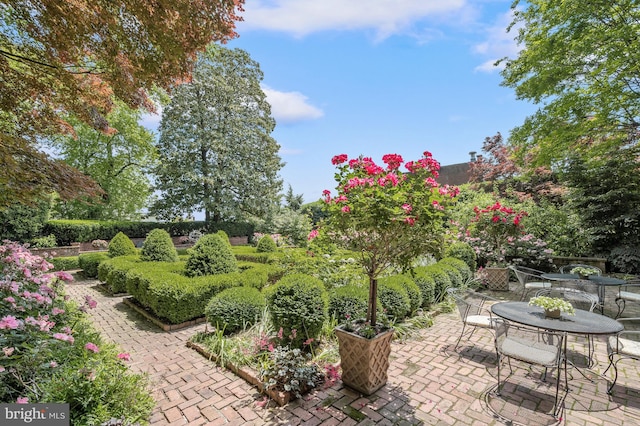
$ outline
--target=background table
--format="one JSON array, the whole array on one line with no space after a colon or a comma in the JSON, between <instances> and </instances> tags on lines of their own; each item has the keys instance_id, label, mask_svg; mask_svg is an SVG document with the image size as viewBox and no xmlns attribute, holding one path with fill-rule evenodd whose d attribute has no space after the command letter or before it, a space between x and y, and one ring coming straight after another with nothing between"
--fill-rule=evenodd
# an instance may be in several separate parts
<instances>
[{"instance_id":1,"label":"background table","mask_svg":"<svg viewBox=\"0 0 640 426\"><path fill-rule=\"evenodd\" d=\"M587 280L582 280L578 274L547 273L541 275L543 278L554 281L574 281L578 282L582 281L597 285L597 291L601 314L604 314L604 310L606 290L606 286L618 286L625 285L626 281L621 279L610 277L593 275L589 276Z\"/></svg>"}]
</instances>

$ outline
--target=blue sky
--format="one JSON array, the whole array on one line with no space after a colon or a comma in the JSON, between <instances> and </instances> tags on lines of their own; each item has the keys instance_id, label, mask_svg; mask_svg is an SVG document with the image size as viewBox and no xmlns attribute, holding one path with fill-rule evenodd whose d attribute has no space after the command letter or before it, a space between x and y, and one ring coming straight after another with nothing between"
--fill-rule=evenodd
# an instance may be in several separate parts
<instances>
[{"instance_id":1,"label":"blue sky","mask_svg":"<svg viewBox=\"0 0 640 426\"><path fill-rule=\"evenodd\" d=\"M236 26L240 37L228 43L226 47L246 50L260 65L264 74L263 87L277 123L273 136L281 146L280 156L286 164L281 171L285 191L291 185L295 194L303 194L306 203L319 199L324 188L334 190L332 155L346 153L351 157L363 154L377 161L386 153L400 153L405 160L416 159L427 149L443 165L469 161L469 151L480 151L485 137L501 132L505 136L536 109L532 104L516 100L513 90L499 86L502 79L497 68L492 65L497 58L517 55L517 47L513 39L514 32L505 33L510 20L510 0L246 0L244 20Z\"/></svg>"}]
</instances>

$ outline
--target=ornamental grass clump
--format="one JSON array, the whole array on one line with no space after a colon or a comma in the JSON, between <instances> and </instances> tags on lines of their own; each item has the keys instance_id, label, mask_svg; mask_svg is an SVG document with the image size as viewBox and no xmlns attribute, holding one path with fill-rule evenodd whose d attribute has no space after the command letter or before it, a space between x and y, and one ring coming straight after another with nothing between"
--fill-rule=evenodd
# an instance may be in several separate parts
<instances>
[{"instance_id":1,"label":"ornamental grass clump","mask_svg":"<svg viewBox=\"0 0 640 426\"><path fill-rule=\"evenodd\" d=\"M419 160L405 162L398 154L387 154L382 157L385 166L379 166L371 158L361 156L350 160L346 154L334 156L331 162L338 167L335 175L337 195L328 190L323 191L328 217L318 230L313 230L308 237L312 239L320 235L335 244L359 254L357 259L369 279L369 292L366 322L371 327L377 326L378 277L391 268L408 268L416 258L427 253L437 253L443 232L445 208L459 192L458 187L441 186L436 182L440 165L427 150Z\"/></svg>"}]
</instances>

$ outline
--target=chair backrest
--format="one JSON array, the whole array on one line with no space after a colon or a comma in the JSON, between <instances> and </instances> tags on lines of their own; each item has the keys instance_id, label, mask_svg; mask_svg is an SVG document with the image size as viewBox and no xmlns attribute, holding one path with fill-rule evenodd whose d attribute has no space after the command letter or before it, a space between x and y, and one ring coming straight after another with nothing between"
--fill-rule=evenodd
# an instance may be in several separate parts
<instances>
[{"instance_id":1,"label":"chair backrest","mask_svg":"<svg viewBox=\"0 0 640 426\"><path fill-rule=\"evenodd\" d=\"M522 286L529 282L538 281L547 281L541 276L544 272L529 268L518 266L508 266L515 274L517 279Z\"/></svg>"},{"instance_id":2,"label":"chair backrest","mask_svg":"<svg viewBox=\"0 0 640 426\"><path fill-rule=\"evenodd\" d=\"M585 310L592 312L598 304L598 299L596 295L578 289L568 288L562 288L559 287L555 288L543 289L536 292L535 296L545 296L563 299L567 301L575 308Z\"/></svg>"},{"instance_id":3,"label":"chair backrest","mask_svg":"<svg viewBox=\"0 0 640 426\"><path fill-rule=\"evenodd\" d=\"M528 363L549 366L559 364L562 358L562 351L564 334L552 332L543 331L539 329L521 326L505 320L498 322L495 328L495 336L496 350L501 354L505 354L510 357L515 358ZM541 350L553 353L553 361L542 361L538 356Z\"/></svg>"},{"instance_id":4,"label":"chair backrest","mask_svg":"<svg viewBox=\"0 0 640 426\"><path fill-rule=\"evenodd\" d=\"M575 268L580 267L592 269L595 271L598 276L602 275L602 270L599 268L591 265L581 264L570 264L559 267L560 273L571 273L571 270Z\"/></svg>"},{"instance_id":5,"label":"chair backrest","mask_svg":"<svg viewBox=\"0 0 640 426\"><path fill-rule=\"evenodd\" d=\"M447 292L454 300L460 314L461 319L465 322L469 315L481 315L486 308L485 303L489 298L488 296L481 294L469 289L452 288L448 288Z\"/></svg>"}]
</instances>

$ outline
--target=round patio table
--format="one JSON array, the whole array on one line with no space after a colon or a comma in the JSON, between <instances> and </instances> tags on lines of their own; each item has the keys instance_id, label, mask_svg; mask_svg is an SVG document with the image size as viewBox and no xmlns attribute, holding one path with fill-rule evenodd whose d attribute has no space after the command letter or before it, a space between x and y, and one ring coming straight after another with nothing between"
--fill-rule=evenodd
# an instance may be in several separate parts
<instances>
[{"instance_id":1,"label":"round patio table","mask_svg":"<svg viewBox=\"0 0 640 426\"><path fill-rule=\"evenodd\" d=\"M583 281L597 285L598 297L601 314L604 314L606 287L609 286L618 286L625 285L626 281L621 279L610 277L593 275L589 276L587 280L582 280L578 274L556 273L546 273L541 275L544 279L559 281L574 281L578 282Z\"/></svg>"}]
</instances>

